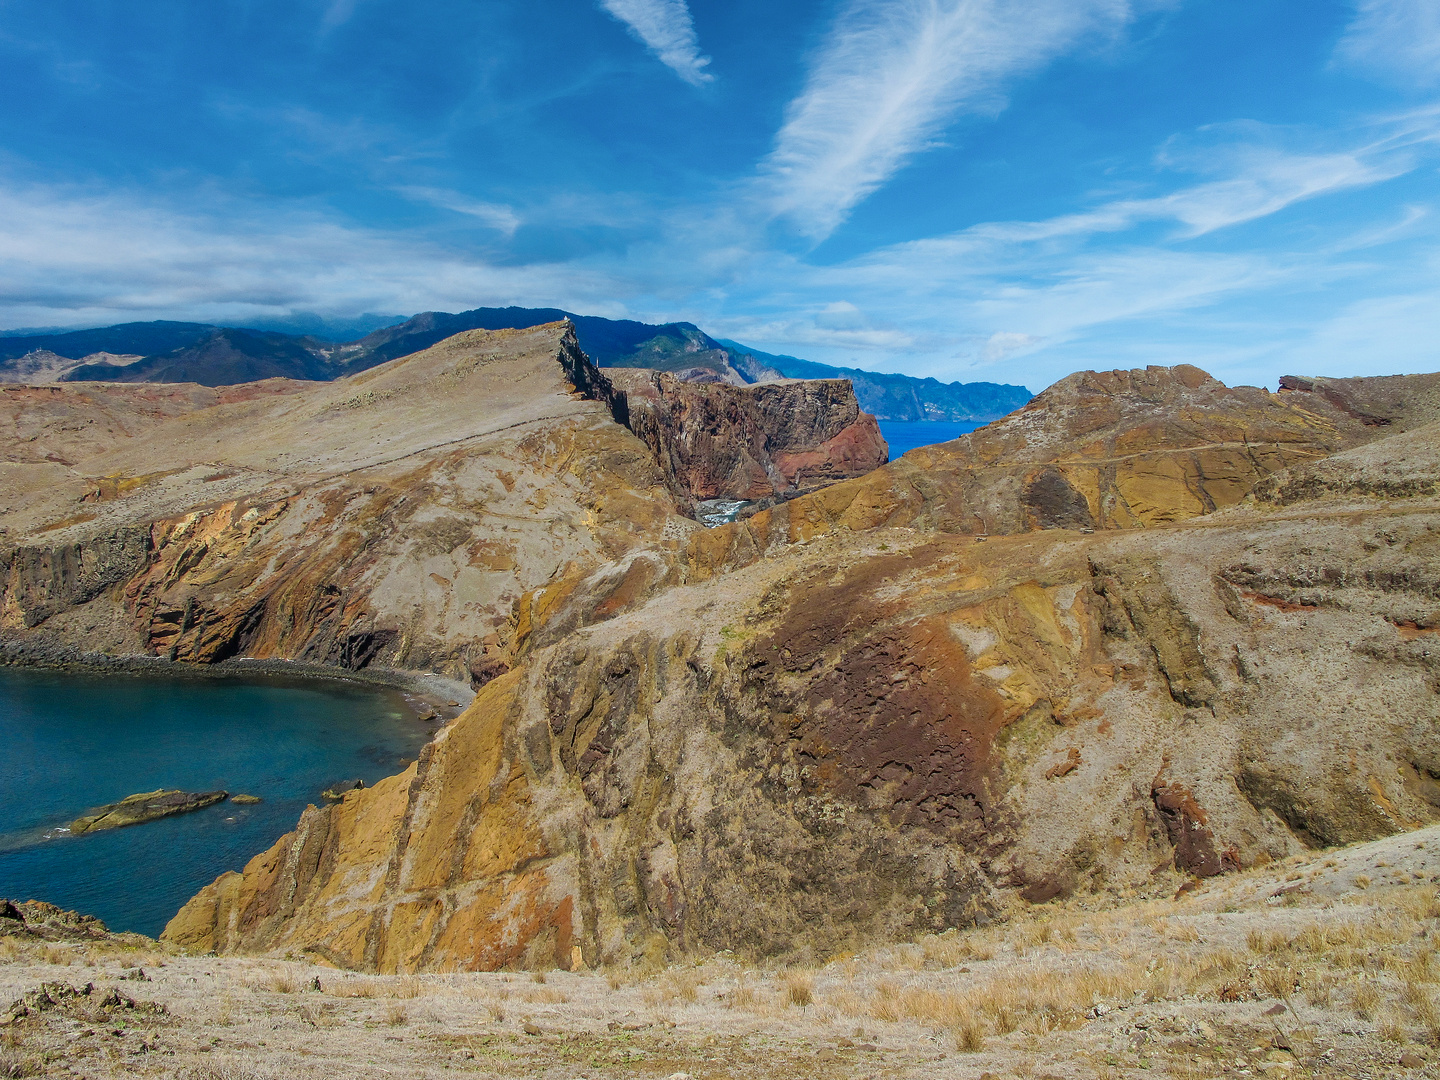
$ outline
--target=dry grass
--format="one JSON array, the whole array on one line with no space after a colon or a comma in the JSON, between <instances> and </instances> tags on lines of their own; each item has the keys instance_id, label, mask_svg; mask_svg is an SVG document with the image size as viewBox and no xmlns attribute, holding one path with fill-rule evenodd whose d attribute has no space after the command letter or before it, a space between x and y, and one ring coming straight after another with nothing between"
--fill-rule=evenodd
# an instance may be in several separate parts
<instances>
[{"instance_id":1,"label":"dry grass","mask_svg":"<svg viewBox=\"0 0 1440 1080\"><path fill-rule=\"evenodd\" d=\"M558 1004L567 1003L570 999L566 993L557 988L544 988L526 989L521 991L518 996L525 1002L535 1004Z\"/></svg>"},{"instance_id":2,"label":"dry grass","mask_svg":"<svg viewBox=\"0 0 1440 1080\"><path fill-rule=\"evenodd\" d=\"M732 1009L744 1009L753 1010L758 1008L762 1003L762 996L758 988L748 981L742 980L733 989L723 996L723 1000L726 1007Z\"/></svg>"},{"instance_id":3,"label":"dry grass","mask_svg":"<svg viewBox=\"0 0 1440 1080\"><path fill-rule=\"evenodd\" d=\"M807 971L793 971L785 973L781 981L784 999L789 1005L803 1007L811 1005L813 1001L814 978L813 974Z\"/></svg>"},{"instance_id":4,"label":"dry grass","mask_svg":"<svg viewBox=\"0 0 1440 1080\"><path fill-rule=\"evenodd\" d=\"M963 1052L980 1052L984 1046L984 1030L980 1023L972 1016L961 1023L955 1032L955 1044L957 1049Z\"/></svg>"},{"instance_id":5,"label":"dry grass","mask_svg":"<svg viewBox=\"0 0 1440 1080\"><path fill-rule=\"evenodd\" d=\"M181 1074L181 1080L269 1080L267 1074L257 1072L245 1066L231 1062L214 1062L191 1068Z\"/></svg>"},{"instance_id":6,"label":"dry grass","mask_svg":"<svg viewBox=\"0 0 1440 1080\"><path fill-rule=\"evenodd\" d=\"M375 998L378 994L377 987L375 979L351 977L335 981L327 986L325 992L332 996L344 998Z\"/></svg>"},{"instance_id":7,"label":"dry grass","mask_svg":"<svg viewBox=\"0 0 1440 1080\"><path fill-rule=\"evenodd\" d=\"M654 1006L667 1004L676 1001L687 1004L697 1003L699 989L703 981L700 972L694 968L682 967L668 970L648 984L641 995L647 1005Z\"/></svg>"},{"instance_id":8,"label":"dry grass","mask_svg":"<svg viewBox=\"0 0 1440 1080\"><path fill-rule=\"evenodd\" d=\"M26 1053L16 1048L8 1046L0 1046L0 1077L9 1080L19 1080L26 1077L42 1075L45 1070L43 1059L36 1055Z\"/></svg>"},{"instance_id":9,"label":"dry grass","mask_svg":"<svg viewBox=\"0 0 1440 1080\"><path fill-rule=\"evenodd\" d=\"M1368 981L1361 981L1354 986L1351 993L1351 1006L1359 1019L1371 1019L1381 1001L1381 996L1379 991L1373 983Z\"/></svg>"},{"instance_id":10,"label":"dry grass","mask_svg":"<svg viewBox=\"0 0 1440 1080\"><path fill-rule=\"evenodd\" d=\"M1261 1077L1280 1054L1271 1039L1288 1040L1292 1076L1315 1074L1327 1049L1364 1042L1365 1054L1391 1058L1440 1044L1440 905L1430 884L1373 884L1363 892L1299 894L1274 904L1273 883L1297 872L1309 883L1320 860L1309 858L1263 874L1248 872L1212 882L1195 894L1105 906L1089 896L1027 909L982 928L927 935L800 967L749 966L727 954L666 968L645 958L584 974L512 972L411 977L319 972L327 996L306 993L315 968L276 960L171 960L191 973L227 970L229 982L201 982L186 1006L173 971L164 993L215 1046L212 1079L223 1078L231 1060L246 1068L270 1068L278 1058L229 1058L241 1038L277 1041L292 1028L291 1047L331 1045L337 1061L372 1055L396 1075L419 1075L414 1053L453 1055L483 1074L578 1076L648 1055L657 1075L705 1075L718 1054L749 1054L729 1037L756 1035L756 1055L733 1065L758 1080L778 1080L801 1073L818 1048L838 1044L824 1071L838 1080L858 1080L882 1061L847 1042L878 1043L896 1067L922 1076L937 1050L952 1061L933 1072L1044 1080L1062 1060L1076 1078L1156 1076L1211 1080L1244 1066ZM103 970L81 977L97 981L143 962L133 950L113 950ZM19 950L0 938L0 958L40 958L46 945L31 942ZM56 949L72 966L100 955L86 947ZM1356 1062L1325 1058L1336 1075L1365 1074ZM184 1080L193 1060L171 1059L167 1075ZM0 967L0 974L23 986L33 974ZM158 996L167 974L159 970L145 996ZM1357 862L1346 854L1347 873L1326 878L1344 885ZM544 1037L526 1037L520 1029L533 1021ZM121 985L138 998L141 986Z\"/></svg>"}]
</instances>

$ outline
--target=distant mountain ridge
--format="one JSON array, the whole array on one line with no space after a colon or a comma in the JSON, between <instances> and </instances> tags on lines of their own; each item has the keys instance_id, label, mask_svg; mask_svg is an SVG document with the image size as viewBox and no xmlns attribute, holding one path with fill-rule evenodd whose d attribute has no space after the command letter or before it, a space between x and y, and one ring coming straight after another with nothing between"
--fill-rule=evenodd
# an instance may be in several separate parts
<instances>
[{"instance_id":1,"label":"distant mountain ridge","mask_svg":"<svg viewBox=\"0 0 1440 1080\"><path fill-rule=\"evenodd\" d=\"M310 335L169 321L130 323L96 329L0 338L0 380L31 381L39 375L58 381L189 382L217 386L277 377L324 382L420 351L454 334L473 329L519 329L569 318L582 348L601 367L643 368L673 373L688 381L721 381L741 385L791 378L842 378L851 380L862 408L883 420L990 421L1023 406L1033 395L1024 387L990 383L951 383L821 364L793 357L768 354L733 341L715 339L689 322L654 324L573 314L559 308L479 308L459 313L424 312L350 342L335 343Z\"/></svg>"},{"instance_id":2,"label":"distant mountain ridge","mask_svg":"<svg viewBox=\"0 0 1440 1080\"><path fill-rule=\"evenodd\" d=\"M832 366L784 355L767 354L727 339L719 339L724 346L747 354L759 363L779 371L790 379L846 378L851 381L862 408L882 420L905 421L992 421L1025 405L1033 396L1024 386L986 382L963 383L959 382L943 383L931 377L917 378L900 374L877 373L862 369Z\"/></svg>"}]
</instances>

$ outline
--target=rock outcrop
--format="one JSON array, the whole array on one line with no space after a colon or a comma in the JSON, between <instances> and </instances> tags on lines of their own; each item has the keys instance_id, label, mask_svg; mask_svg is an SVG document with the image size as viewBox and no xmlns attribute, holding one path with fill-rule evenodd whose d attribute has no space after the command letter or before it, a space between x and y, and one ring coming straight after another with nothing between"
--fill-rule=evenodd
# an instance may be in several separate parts
<instances>
[{"instance_id":1,"label":"rock outcrop","mask_svg":"<svg viewBox=\"0 0 1440 1080\"><path fill-rule=\"evenodd\" d=\"M1002 535L1047 528L1102 529L1148 528L1214 512L1241 502L1256 483L1290 466L1317 460L1375 437L1377 430L1331 410L1315 411L1299 400L1252 387L1227 387L1198 368L1182 367L1079 373L1058 382L1015 413L948 443L918 448L885 467L777 507L730 528L695 539L696 561L729 566L772 548L825 533L900 526L974 535Z\"/></svg>"},{"instance_id":2,"label":"rock outcrop","mask_svg":"<svg viewBox=\"0 0 1440 1080\"><path fill-rule=\"evenodd\" d=\"M873 416L861 412L849 383L843 380L785 381L739 387L716 381L684 381L672 375L637 369L608 369L605 376L627 396L627 424L652 450L672 491L682 500L778 500L867 473L888 461L888 449Z\"/></svg>"},{"instance_id":3,"label":"rock outcrop","mask_svg":"<svg viewBox=\"0 0 1440 1080\"><path fill-rule=\"evenodd\" d=\"M166 817L197 811L223 801L229 796L227 791L187 792L176 789L158 789L153 791L128 796L115 803L99 807L71 822L68 830L76 835L146 823Z\"/></svg>"},{"instance_id":4,"label":"rock outcrop","mask_svg":"<svg viewBox=\"0 0 1440 1080\"><path fill-rule=\"evenodd\" d=\"M0 898L0 937L8 936L49 941L84 941L105 939L111 934L102 921L92 916L61 908L48 902L34 900L14 901Z\"/></svg>"},{"instance_id":5,"label":"rock outcrop","mask_svg":"<svg viewBox=\"0 0 1440 1080\"><path fill-rule=\"evenodd\" d=\"M972 923L1073 893L1168 895L1191 880L1284 857L1311 846L1367 839L1440 820L1440 578L1440 424L1377 442L1377 426L1260 390L1225 387L1194 368L1075 375L1008 420L755 516L537 589L517 604L507 673L491 682L405 773L303 816L295 833L202 891L166 929L167 940L194 950L307 952L342 966L387 971L481 967L598 964L719 949L819 958L871 941ZM1337 483L1390 461L1387 483Z\"/></svg>"},{"instance_id":6,"label":"rock outcrop","mask_svg":"<svg viewBox=\"0 0 1440 1080\"><path fill-rule=\"evenodd\" d=\"M633 588L658 588L677 564L667 553L699 526L679 515L701 497L788 497L867 470L884 461L885 443L844 382L789 382L759 387L684 384L645 372L628 395L591 364L566 323L518 331L466 331L424 351L328 384L272 379L237 386L76 384L0 387L0 417L14 434L0 449L11 466L0 482L0 649L12 657L57 661L86 654L151 656L203 664L239 657L294 660L354 670L373 666L434 671L479 684L505 670L517 602L549 581L573 582L642 549L658 553L627 569Z\"/></svg>"}]
</instances>

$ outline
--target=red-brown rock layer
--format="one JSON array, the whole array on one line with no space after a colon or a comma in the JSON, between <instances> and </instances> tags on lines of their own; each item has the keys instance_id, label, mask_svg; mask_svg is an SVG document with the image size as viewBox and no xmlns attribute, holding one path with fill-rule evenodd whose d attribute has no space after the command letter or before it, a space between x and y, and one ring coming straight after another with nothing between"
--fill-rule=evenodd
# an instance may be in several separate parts
<instances>
[{"instance_id":1,"label":"red-brown rock layer","mask_svg":"<svg viewBox=\"0 0 1440 1080\"><path fill-rule=\"evenodd\" d=\"M849 383L844 380L795 380L736 387L723 382L687 382L666 373L611 368L605 374L627 393L630 428L651 448L674 493L682 499L705 500L721 498L752 501L791 496L869 472L888 460L888 450L873 416L861 412Z\"/></svg>"}]
</instances>

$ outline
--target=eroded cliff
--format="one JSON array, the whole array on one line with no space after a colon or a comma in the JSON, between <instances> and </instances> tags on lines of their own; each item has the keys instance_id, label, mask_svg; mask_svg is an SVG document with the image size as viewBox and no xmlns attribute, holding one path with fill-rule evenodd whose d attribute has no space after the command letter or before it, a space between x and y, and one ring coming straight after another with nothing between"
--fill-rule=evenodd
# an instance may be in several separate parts
<instances>
[{"instance_id":1,"label":"eroded cliff","mask_svg":"<svg viewBox=\"0 0 1440 1080\"><path fill-rule=\"evenodd\" d=\"M579 351L568 323L520 331L470 332L350 378L320 385L278 380L221 388L90 384L4 388L0 401L12 433L0 482L0 523L11 546L0 558L0 634L8 654L33 659L139 654L207 664L233 656L292 659L351 669L377 664L484 680L505 667L499 642L518 598L554 578L609 563L634 549L699 527L681 517L648 450L612 417L621 402Z\"/></svg>"},{"instance_id":2,"label":"eroded cliff","mask_svg":"<svg viewBox=\"0 0 1440 1080\"><path fill-rule=\"evenodd\" d=\"M1390 834L1440 817L1440 549L1440 425L1420 426L1380 443L1375 425L1261 390L1225 388L1194 368L1075 375L1005 422L734 524L558 578L520 598L506 645L512 670L489 684L407 773L304 816L296 832L200 893L167 928L168 940L198 950L308 952L336 964L384 971L612 962L717 949L822 957L864 942L965 924L1071 892L1170 894L1186 882L1322 845Z\"/></svg>"},{"instance_id":3,"label":"eroded cliff","mask_svg":"<svg viewBox=\"0 0 1440 1080\"><path fill-rule=\"evenodd\" d=\"M671 374L637 369L607 369L606 376L627 395L628 425L651 449L673 492L681 499L779 500L867 473L888 461L888 450L874 417L861 411L850 384L844 380L793 380L739 387L718 381L684 381Z\"/></svg>"}]
</instances>

